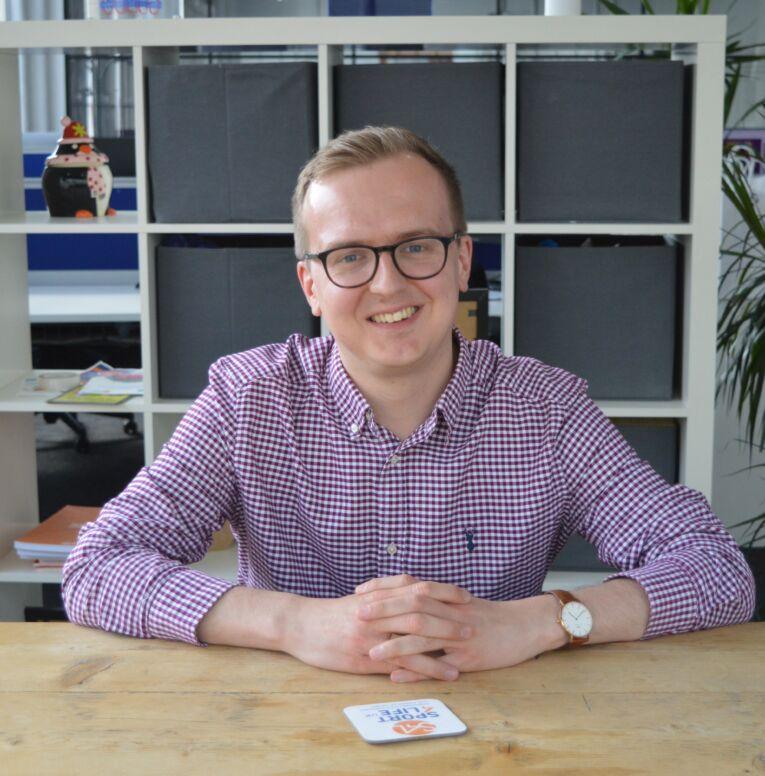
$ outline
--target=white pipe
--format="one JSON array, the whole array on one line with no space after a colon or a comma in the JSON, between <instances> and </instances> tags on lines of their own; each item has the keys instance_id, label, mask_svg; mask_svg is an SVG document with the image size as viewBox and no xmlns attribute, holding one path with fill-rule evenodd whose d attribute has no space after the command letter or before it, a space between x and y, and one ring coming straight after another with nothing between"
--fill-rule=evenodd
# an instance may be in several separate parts
<instances>
[{"instance_id":1,"label":"white pipe","mask_svg":"<svg viewBox=\"0 0 765 776\"><path fill-rule=\"evenodd\" d=\"M554 16L581 15L582 9L582 4L581 0L545 0L545 5L544 12L546 16Z\"/></svg>"}]
</instances>

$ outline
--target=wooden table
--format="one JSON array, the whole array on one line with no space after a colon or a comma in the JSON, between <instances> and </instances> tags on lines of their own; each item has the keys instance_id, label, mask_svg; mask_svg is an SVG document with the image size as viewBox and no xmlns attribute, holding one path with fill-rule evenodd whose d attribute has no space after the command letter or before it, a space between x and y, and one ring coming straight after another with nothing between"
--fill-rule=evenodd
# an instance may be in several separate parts
<instances>
[{"instance_id":1,"label":"wooden table","mask_svg":"<svg viewBox=\"0 0 765 776\"><path fill-rule=\"evenodd\" d=\"M428 682L395 686L387 676L357 676L311 668L285 654L218 646L200 648L178 642L135 639L69 624L57 623L0 623L0 771L4 774L187 774L358 774L567 773L607 774L660 773L724 774L765 772L765 624L754 623L640 642L608 644L550 653L512 668L466 674L454 683ZM464 736L380 745L367 744L357 734L341 711L347 705L431 697L442 699L470 728Z\"/></svg>"}]
</instances>

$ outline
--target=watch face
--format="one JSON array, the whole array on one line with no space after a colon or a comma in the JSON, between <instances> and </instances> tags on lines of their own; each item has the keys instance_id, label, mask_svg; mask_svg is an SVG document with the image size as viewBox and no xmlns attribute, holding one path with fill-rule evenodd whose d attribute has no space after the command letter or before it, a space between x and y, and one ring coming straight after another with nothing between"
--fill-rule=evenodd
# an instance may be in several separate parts
<instances>
[{"instance_id":1,"label":"watch face","mask_svg":"<svg viewBox=\"0 0 765 776\"><path fill-rule=\"evenodd\" d=\"M561 619L566 629L575 637L583 637L589 635L592 628L592 618L590 612L584 605L579 602L568 602L563 608L561 614Z\"/></svg>"}]
</instances>

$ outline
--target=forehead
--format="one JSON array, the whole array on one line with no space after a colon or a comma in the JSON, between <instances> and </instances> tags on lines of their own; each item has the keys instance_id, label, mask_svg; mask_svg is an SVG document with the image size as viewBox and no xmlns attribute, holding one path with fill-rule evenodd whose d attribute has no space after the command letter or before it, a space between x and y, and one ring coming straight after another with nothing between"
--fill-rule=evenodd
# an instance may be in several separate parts
<instances>
[{"instance_id":1,"label":"forehead","mask_svg":"<svg viewBox=\"0 0 765 776\"><path fill-rule=\"evenodd\" d=\"M452 227L447 188L439 172L420 156L406 154L388 158L369 164L336 171L311 184L306 194L303 210L303 222L312 250L321 250L332 245L353 241L378 243L396 239L398 235L420 230L447 235Z\"/></svg>"}]
</instances>

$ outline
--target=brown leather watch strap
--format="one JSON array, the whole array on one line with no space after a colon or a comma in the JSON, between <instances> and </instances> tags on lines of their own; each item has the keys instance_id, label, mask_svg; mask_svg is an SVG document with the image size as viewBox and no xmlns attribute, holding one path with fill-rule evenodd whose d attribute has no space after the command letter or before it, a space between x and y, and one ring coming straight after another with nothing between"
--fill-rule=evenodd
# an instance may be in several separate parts
<instances>
[{"instance_id":1,"label":"brown leather watch strap","mask_svg":"<svg viewBox=\"0 0 765 776\"><path fill-rule=\"evenodd\" d=\"M555 597L556 597L561 604L561 606L573 601L582 603L572 594L569 591L556 589L556 590L545 591Z\"/></svg>"}]
</instances>

